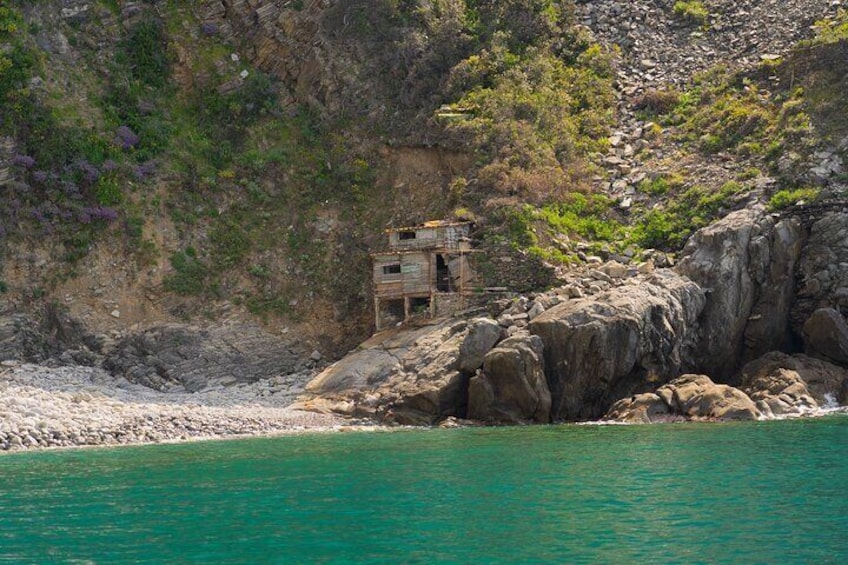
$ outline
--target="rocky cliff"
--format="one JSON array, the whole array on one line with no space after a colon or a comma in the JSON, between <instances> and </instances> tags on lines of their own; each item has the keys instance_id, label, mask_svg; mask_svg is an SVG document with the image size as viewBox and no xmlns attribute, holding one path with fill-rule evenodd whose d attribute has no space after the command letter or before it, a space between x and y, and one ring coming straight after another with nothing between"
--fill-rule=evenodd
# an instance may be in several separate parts
<instances>
[{"instance_id":1,"label":"rocky cliff","mask_svg":"<svg viewBox=\"0 0 848 565\"><path fill-rule=\"evenodd\" d=\"M0 359L100 366L119 379L162 390L205 390L267 380L291 398L328 362L340 358L372 331L368 252L380 249L382 229L450 215L477 220L480 269L489 284L525 294L455 319L375 336L311 383L303 405L391 422L432 423L451 416L490 422L532 422L598 418L618 399L650 392L652 409L690 415L687 403L651 392L683 374L701 374L748 394L761 414L806 401L789 372L796 371L817 403L814 372L839 399L838 368L848 360L848 286L844 197L848 134L845 90L846 16L839 2L816 0L680 3L669 1L528 2L209 1L187 2L54 1L10 4L0 15L0 190ZM743 368L773 350L792 356L752 382ZM708 382L689 377L681 387L706 393ZM831 365L796 366L801 353Z\"/></svg>"},{"instance_id":2,"label":"rocky cliff","mask_svg":"<svg viewBox=\"0 0 848 565\"><path fill-rule=\"evenodd\" d=\"M572 286L516 302L486 318L448 321L410 331L375 336L365 349L334 364L309 385L306 406L372 417L383 421L434 422L449 416L499 422L536 422L598 419L607 412L609 418L633 421L659 421L683 418L757 418L806 413L818 407L845 401L845 373L848 332L839 308L841 293L818 293L817 309L806 319L802 332L793 331L791 320L806 299L800 284L808 274L801 266L824 252L819 232L792 215L781 217L756 206L734 213L695 234L683 252L677 267L644 274L620 272L608 289L585 297ZM848 210L826 216L833 234L848 226ZM802 349L817 359L797 355Z\"/></svg>"}]
</instances>

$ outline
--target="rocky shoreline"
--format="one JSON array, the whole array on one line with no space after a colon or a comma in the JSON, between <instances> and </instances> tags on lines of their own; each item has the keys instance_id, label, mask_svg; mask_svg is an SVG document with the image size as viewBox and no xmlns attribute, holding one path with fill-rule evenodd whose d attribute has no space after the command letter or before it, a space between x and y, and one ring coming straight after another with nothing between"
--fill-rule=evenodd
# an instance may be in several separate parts
<instances>
[{"instance_id":1,"label":"rocky shoreline","mask_svg":"<svg viewBox=\"0 0 848 565\"><path fill-rule=\"evenodd\" d=\"M0 367L0 453L38 449L121 446L222 439L359 429L350 419L335 415L301 410L292 405L289 396L276 392L274 380L204 390L197 392L162 392L112 376L102 369L79 366L50 367L5 360ZM839 412L848 413L848 408L831 405L819 406L800 379L777 374L782 388L770 397L751 395L753 402L743 392L724 385L716 385L703 376L686 375L660 388L656 394L648 393L621 400L612 407L604 419L580 424L614 424L670 423L687 421L762 420L823 416ZM440 427L457 427L483 424L479 421L447 418ZM774 383L759 383L766 388Z\"/></svg>"},{"instance_id":2,"label":"rocky shoreline","mask_svg":"<svg viewBox=\"0 0 848 565\"><path fill-rule=\"evenodd\" d=\"M759 204L730 214L693 235L673 268L656 269L652 259L642 264L588 256L584 271L575 271L564 286L525 297L493 302L460 318L430 321L377 334L348 356L321 372L306 386L299 407L392 424L431 425L452 417L499 424L593 421L603 418L648 422L675 419L763 419L803 414L834 403L848 405L848 262L844 243L848 228L848 208L806 214L770 214Z\"/></svg>"},{"instance_id":3,"label":"rocky shoreline","mask_svg":"<svg viewBox=\"0 0 848 565\"><path fill-rule=\"evenodd\" d=\"M5 360L0 368L0 451L89 446L107 446L154 443L333 430L350 425L350 421L335 416L304 412L290 408L291 397L277 387L278 383L272 379L223 387L208 388L197 392L161 392L110 374L102 369L82 366L48 367Z\"/></svg>"}]
</instances>

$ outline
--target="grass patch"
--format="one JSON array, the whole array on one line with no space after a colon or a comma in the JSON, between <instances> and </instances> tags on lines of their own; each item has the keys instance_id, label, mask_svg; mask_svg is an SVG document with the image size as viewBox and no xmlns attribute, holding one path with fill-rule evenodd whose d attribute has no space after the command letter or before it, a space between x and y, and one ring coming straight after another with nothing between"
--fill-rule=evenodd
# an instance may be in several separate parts
<instances>
[{"instance_id":1,"label":"grass patch","mask_svg":"<svg viewBox=\"0 0 848 565\"><path fill-rule=\"evenodd\" d=\"M802 202L809 203L814 201L819 197L820 190L816 188L801 188L797 189L789 189L781 190L772 195L768 203L768 209L772 212L782 210Z\"/></svg>"},{"instance_id":2,"label":"grass patch","mask_svg":"<svg viewBox=\"0 0 848 565\"><path fill-rule=\"evenodd\" d=\"M703 3L698 0L677 0L673 6L673 14L679 19L689 24L702 26L706 25L709 17L709 13Z\"/></svg>"},{"instance_id":3,"label":"grass patch","mask_svg":"<svg viewBox=\"0 0 848 565\"><path fill-rule=\"evenodd\" d=\"M212 271L208 265L198 257L196 250L189 246L183 251L175 253L169 259L174 272L164 278L163 284L166 290L185 296L202 296L215 288L209 284Z\"/></svg>"}]
</instances>

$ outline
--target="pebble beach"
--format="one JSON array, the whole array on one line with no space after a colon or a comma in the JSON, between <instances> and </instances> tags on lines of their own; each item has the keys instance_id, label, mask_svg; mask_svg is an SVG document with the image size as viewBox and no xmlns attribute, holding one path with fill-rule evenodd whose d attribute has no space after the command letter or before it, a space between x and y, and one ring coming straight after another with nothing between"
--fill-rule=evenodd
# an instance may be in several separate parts
<instances>
[{"instance_id":1,"label":"pebble beach","mask_svg":"<svg viewBox=\"0 0 848 565\"><path fill-rule=\"evenodd\" d=\"M296 392L272 379L204 390L192 393L176 391L160 392L111 375L102 369L78 366L47 367L6 361L0 367L0 451L87 446L122 445L167 442L314 431L331 431L346 425L346 421L333 416L295 410L290 407Z\"/></svg>"}]
</instances>

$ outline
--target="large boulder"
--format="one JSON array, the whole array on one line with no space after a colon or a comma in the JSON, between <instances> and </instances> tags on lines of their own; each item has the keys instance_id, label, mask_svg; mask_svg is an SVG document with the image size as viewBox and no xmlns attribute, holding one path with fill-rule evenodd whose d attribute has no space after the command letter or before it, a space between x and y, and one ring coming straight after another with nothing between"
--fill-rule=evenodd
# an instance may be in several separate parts
<instances>
[{"instance_id":1,"label":"large boulder","mask_svg":"<svg viewBox=\"0 0 848 565\"><path fill-rule=\"evenodd\" d=\"M804 382L796 371L781 368L777 368L765 374L753 373L750 379L742 383L743 389L765 415L779 416L802 415L818 409L819 405L812 397Z\"/></svg>"},{"instance_id":2,"label":"large boulder","mask_svg":"<svg viewBox=\"0 0 848 565\"><path fill-rule=\"evenodd\" d=\"M622 399L615 403L603 418L606 420L633 423L649 423L685 420L707 420L712 421L735 420L753 420L765 417L752 399L742 391L731 386L714 383L707 375L685 374L656 389L656 393L645 393Z\"/></svg>"},{"instance_id":3,"label":"large boulder","mask_svg":"<svg viewBox=\"0 0 848 565\"><path fill-rule=\"evenodd\" d=\"M818 405L848 404L848 397L845 393L848 385L848 370L824 360L814 358L801 354L790 355L780 352L771 352L747 364L742 368L738 379L745 390L777 390L769 383L773 379L791 384L792 377L786 380L788 374L797 374L801 382Z\"/></svg>"},{"instance_id":4,"label":"large boulder","mask_svg":"<svg viewBox=\"0 0 848 565\"><path fill-rule=\"evenodd\" d=\"M806 353L812 356L819 357L843 364L848 364L848 325L840 312L832 308L821 308L814 311L803 326L802 332Z\"/></svg>"},{"instance_id":5,"label":"large boulder","mask_svg":"<svg viewBox=\"0 0 848 565\"><path fill-rule=\"evenodd\" d=\"M529 324L530 333L540 336L544 345L545 368L552 401L551 415L553 420L581 420L598 419L616 399L647 390L654 383L679 374L691 355L694 327L704 305L704 295L694 283L668 270L661 270L635 284L618 287L601 296L567 301L544 312Z\"/></svg>"},{"instance_id":6,"label":"large boulder","mask_svg":"<svg viewBox=\"0 0 848 565\"><path fill-rule=\"evenodd\" d=\"M832 308L844 315L848 315L848 229L848 213L839 211L826 213L820 217L816 213L806 220L810 223L808 239L805 243L797 269L797 296L791 311L791 321L794 331L800 335L805 324L817 309Z\"/></svg>"},{"instance_id":7,"label":"large boulder","mask_svg":"<svg viewBox=\"0 0 848 565\"><path fill-rule=\"evenodd\" d=\"M754 420L763 416L752 400L742 391L728 385L714 383L710 378L704 375L686 374L673 380L656 390L656 394L668 405L672 412L682 415L690 419L723 420Z\"/></svg>"},{"instance_id":8,"label":"large boulder","mask_svg":"<svg viewBox=\"0 0 848 565\"><path fill-rule=\"evenodd\" d=\"M677 415L673 414L669 406L655 393L649 392L639 394L622 399L613 404L605 415L604 420L628 423L652 423L667 422L684 419Z\"/></svg>"},{"instance_id":9,"label":"large boulder","mask_svg":"<svg viewBox=\"0 0 848 565\"><path fill-rule=\"evenodd\" d=\"M361 345L359 349L330 366L314 378L308 385L297 406L307 410L330 411L352 416L371 418L382 422L416 425L428 425L447 417L466 417L469 374L460 370L460 348L469 336L469 324L465 320L441 319L417 328L394 328L376 335Z\"/></svg>"},{"instance_id":10,"label":"large boulder","mask_svg":"<svg viewBox=\"0 0 848 565\"><path fill-rule=\"evenodd\" d=\"M470 321L467 335L460 346L459 357L459 370L472 373L482 366L485 356L499 340L501 335L501 329L497 321L488 318L478 318Z\"/></svg>"},{"instance_id":11,"label":"large boulder","mask_svg":"<svg viewBox=\"0 0 848 565\"><path fill-rule=\"evenodd\" d=\"M804 233L799 222L793 218L777 219L759 205L734 212L715 223L695 233L686 245L676 269L702 287L707 295L706 305L699 321L698 347L693 361L698 370L720 378L728 378L745 362L769 351L788 348L792 338L788 318L794 290L794 267L800 255Z\"/></svg>"},{"instance_id":12,"label":"large boulder","mask_svg":"<svg viewBox=\"0 0 848 565\"><path fill-rule=\"evenodd\" d=\"M470 380L468 398L468 418L483 421L508 422L532 422L545 423L550 421L551 400L544 372L543 343L538 336L518 335L505 340L487 354L483 364L483 370Z\"/></svg>"}]
</instances>

